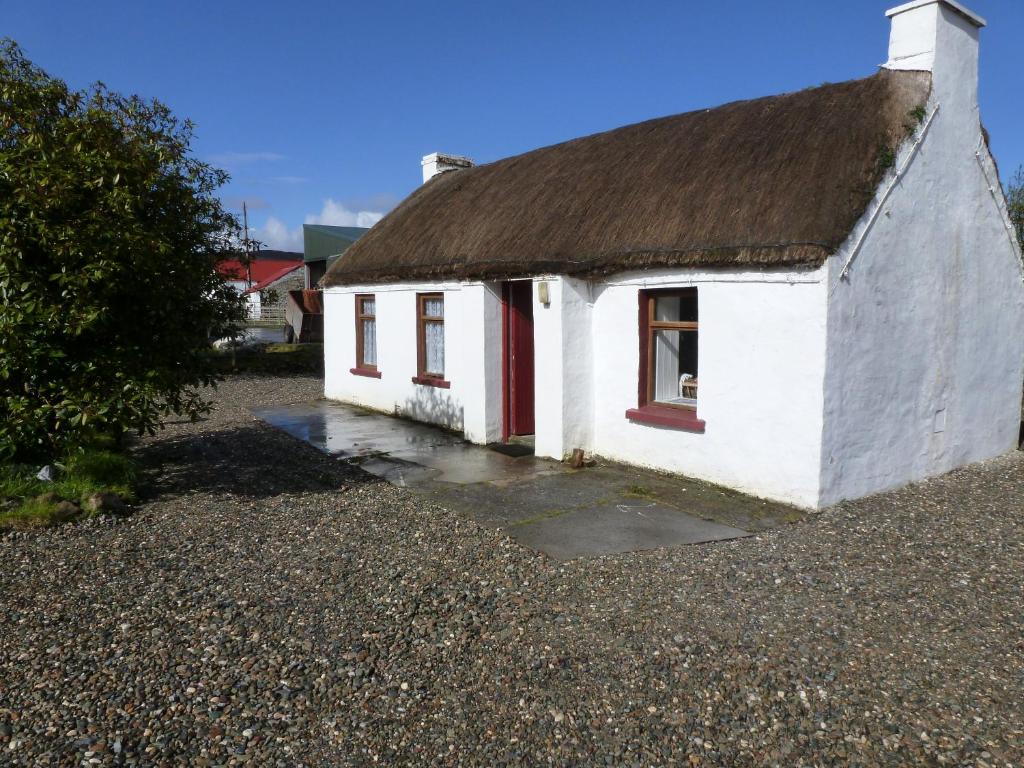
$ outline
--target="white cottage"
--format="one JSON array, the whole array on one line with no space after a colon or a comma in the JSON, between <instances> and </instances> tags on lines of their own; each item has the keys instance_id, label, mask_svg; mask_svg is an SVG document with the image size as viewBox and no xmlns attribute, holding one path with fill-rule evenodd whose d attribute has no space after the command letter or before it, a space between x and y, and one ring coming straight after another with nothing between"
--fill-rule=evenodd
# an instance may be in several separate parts
<instances>
[{"instance_id":1,"label":"white cottage","mask_svg":"<svg viewBox=\"0 0 1024 768\"><path fill-rule=\"evenodd\" d=\"M537 455L560 459L576 448L619 461L680 473L813 509L884 490L1010 451L1017 445L1024 364L1024 273L977 104L978 36L984 20L952 0L916 0L887 12L893 22L887 63L871 77L644 122L476 167L466 159L433 154L424 159L425 183L348 251L325 276L326 396L458 429L472 442L489 443L532 432Z\"/></svg>"}]
</instances>

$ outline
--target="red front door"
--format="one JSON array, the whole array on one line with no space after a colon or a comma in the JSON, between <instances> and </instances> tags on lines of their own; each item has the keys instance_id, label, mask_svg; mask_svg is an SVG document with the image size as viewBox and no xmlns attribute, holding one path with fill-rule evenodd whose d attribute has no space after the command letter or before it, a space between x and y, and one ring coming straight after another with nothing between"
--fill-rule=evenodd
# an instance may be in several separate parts
<instances>
[{"instance_id":1,"label":"red front door","mask_svg":"<svg viewBox=\"0 0 1024 768\"><path fill-rule=\"evenodd\" d=\"M506 376L508 404L508 432L512 435L524 435L533 434L535 430L534 403L534 347L533 324L533 291L532 280L506 282L507 332L506 344L507 356L507 367Z\"/></svg>"}]
</instances>

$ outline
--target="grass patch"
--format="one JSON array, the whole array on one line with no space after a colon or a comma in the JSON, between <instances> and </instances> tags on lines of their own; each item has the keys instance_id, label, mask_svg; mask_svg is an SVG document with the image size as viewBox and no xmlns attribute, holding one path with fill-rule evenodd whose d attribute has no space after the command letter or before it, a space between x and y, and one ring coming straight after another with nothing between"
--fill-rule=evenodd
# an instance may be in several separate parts
<instances>
[{"instance_id":1,"label":"grass patch","mask_svg":"<svg viewBox=\"0 0 1024 768\"><path fill-rule=\"evenodd\" d=\"M644 498L655 498L656 494L652 491L638 484L634 484L628 486L625 490L625 494Z\"/></svg>"},{"instance_id":2,"label":"grass patch","mask_svg":"<svg viewBox=\"0 0 1024 768\"><path fill-rule=\"evenodd\" d=\"M59 502L33 497L24 501L9 511L0 513L0 530L9 529L16 529L21 530L50 527L76 519L82 515L70 514Z\"/></svg>"},{"instance_id":3,"label":"grass patch","mask_svg":"<svg viewBox=\"0 0 1024 768\"><path fill-rule=\"evenodd\" d=\"M135 500L136 467L129 457L121 453L101 448L92 448L73 453L62 465L54 465L55 478L51 483L37 479L38 467L14 464L0 465L0 529L43 527L89 515L84 511L75 515L67 504L61 505L62 501L70 502L80 507L87 498L98 493L112 493L129 503Z\"/></svg>"},{"instance_id":4,"label":"grass patch","mask_svg":"<svg viewBox=\"0 0 1024 768\"><path fill-rule=\"evenodd\" d=\"M95 492L110 492L115 493L126 501L133 501L136 476L136 467L128 456L108 450L86 450L71 457L67 464L67 472L65 477L57 481L57 492L68 498L81 498Z\"/></svg>"}]
</instances>

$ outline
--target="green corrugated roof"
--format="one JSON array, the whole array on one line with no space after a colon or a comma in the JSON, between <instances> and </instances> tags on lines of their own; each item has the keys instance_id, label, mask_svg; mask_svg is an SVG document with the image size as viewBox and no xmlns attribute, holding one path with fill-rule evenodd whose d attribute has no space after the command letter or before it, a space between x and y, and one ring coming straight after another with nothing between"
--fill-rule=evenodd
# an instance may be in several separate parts
<instances>
[{"instance_id":1,"label":"green corrugated roof","mask_svg":"<svg viewBox=\"0 0 1024 768\"><path fill-rule=\"evenodd\" d=\"M369 228L310 224L303 224L304 258L305 262L323 260L340 255L366 232Z\"/></svg>"}]
</instances>

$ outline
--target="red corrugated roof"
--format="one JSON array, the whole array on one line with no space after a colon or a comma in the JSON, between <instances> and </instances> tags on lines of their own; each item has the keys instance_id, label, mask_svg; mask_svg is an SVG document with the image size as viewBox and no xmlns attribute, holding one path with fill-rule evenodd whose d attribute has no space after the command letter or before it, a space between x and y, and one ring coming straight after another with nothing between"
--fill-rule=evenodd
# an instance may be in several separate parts
<instances>
[{"instance_id":1,"label":"red corrugated roof","mask_svg":"<svg viewBox=\"0 0 1024 768\"><path fill-rule=\"evenodd\" d=\"M256 259L251 264L251 278L254 285L265 281L272 276L302 266L301 258L297 260L287 259ZM218 265L218 273L227 280L242 281L247 279L245 267L237 260L225 260Z\"/></svg>"},{"instance_id":2,"label":"red corrugated roof","mask_svg":"<svg viewBox=\"0 0 1024 768\"><path fill-rule=\"evenodd\" d=\"M278 271L270 275L258 282L254 282L251 287L243 292L247 294L261 290L271 284L303 266L301 261L297 263L291 263Z\"/></svg>"}]
</instances>

